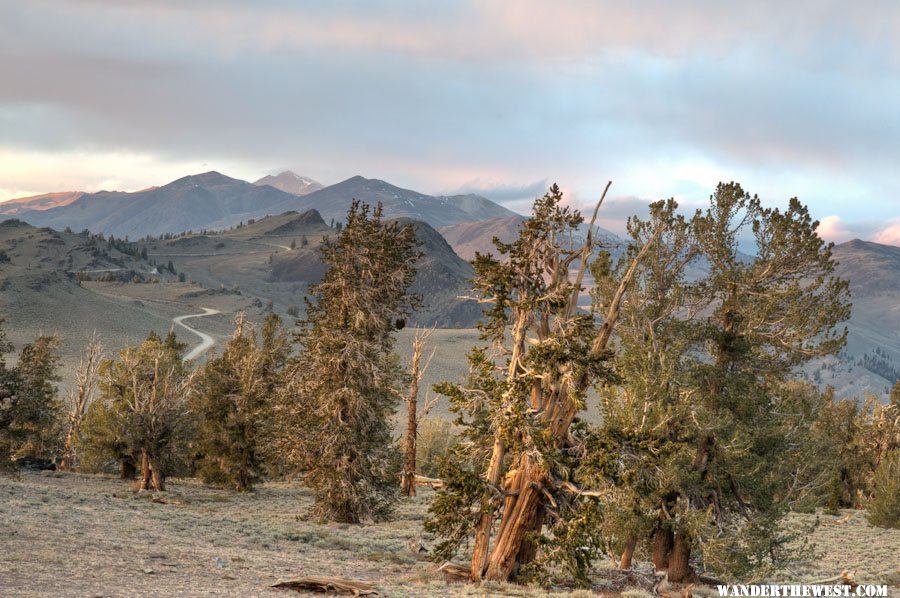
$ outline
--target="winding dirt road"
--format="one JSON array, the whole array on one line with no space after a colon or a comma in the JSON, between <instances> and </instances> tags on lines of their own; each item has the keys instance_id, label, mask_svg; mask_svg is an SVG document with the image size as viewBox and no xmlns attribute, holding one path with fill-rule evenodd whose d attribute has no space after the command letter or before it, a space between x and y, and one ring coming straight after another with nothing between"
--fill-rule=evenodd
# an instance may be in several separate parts
<instances>
[{"instance_id":1,"label":"winding dirt road","mask_svg":"<svg viewBox=\"0 0 900 598\"><path fill-rule=\"evenodd\" d=\"M194 359L198 357L215 345L216 341L213 337L182 322L187 319L207 316L222 313L218 310L203 307L204 313L183 315L174 318L172 321L201 338L201 342L182 358L186 361Z\"/></svg>"}]
</instances>

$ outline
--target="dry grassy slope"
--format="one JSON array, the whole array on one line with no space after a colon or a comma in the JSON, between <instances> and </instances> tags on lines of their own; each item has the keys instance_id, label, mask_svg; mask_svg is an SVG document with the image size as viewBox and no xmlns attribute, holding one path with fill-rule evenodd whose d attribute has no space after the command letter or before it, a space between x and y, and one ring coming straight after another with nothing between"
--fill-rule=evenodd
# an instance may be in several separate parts
<instances>
[{"instance_id":1,"label":"dry grassy slope","mask_svg":"<svg viewBox=\"0 0 900 598\"><path fill-rule=\"evenodd\" d=\"M306 575L327 575L373 581L384 596L547 596L547 592L534 588L489 584L481 587L445 584L432 565L412 550L422 542L432 548L435 540L422 532L421 523L434 493L424 489L417 498L402 501L391 522L356 526L313 523L302 519L313 501L307 489L295 483L268 483L252 494L240 494L201 485L194 480L172 480L164 495L132 494L129 484L108 477L57 473L37 474L27 473L15 478L0 476L0 595L29 596L201 596L293 596L268 587L278 579ZM850 518L821 515L822 524L812 536L823 556L780 578L795 582L833 577L845 568L856 570L857 579L865 583L900 584L900 530L884 530L867 526L861 512L846 512ZM787 521L787 526L809 522L807 515ZM585 598L595 594L581 591L567 596ZM628 593L629 598L650 598L647 593ZM695 595L712 595L694 587ZM610 566L602 561L595 573Z\"/></svg>"},{"instance_id":2,"label":"dry grassy slope","mask_svg":"<svg viewBox=\"0 0 900 598\"><path fill-rule=\"evenodd\" d=\"M486 254L496 252L492 239L497 238L504 243L511 243L518 235L520 224L525 221L524 217L516 215L504 218L496 218L441 227L439 231L460 257L466 260L473 260L476 253Z\"/></svg>"},{"instance_id":3,"label":"dry grassy slope","mask_svg":"<svg viewBox=\"0 0 900 598\"><path fill-rule=\"evenodd\" d=\"M201 307L220 308L224 315L204 319L202 327L221 339L230 335L230 320L235 310L252 308L248 299L234 295L208 295L206 290L196 285L177 283L172 275L151 275L153 264L121 253L103 242L94 243L82 236L45 229L38 229L17 221L0 222L0 248L9 259L0 263L0 317L5 318L4 328L17 350L41 333L56 333L61 338L63 389L67 387L80 353L94 330L98 332L108 351L113 353L122 347L138 343L153 329L163 334L173 325L172 318L187 313L198 313ZM163 280L158 284L122 282L79 282L70 273L78 271L92 272L94 276L136 272L147 278ZM179 339L192 344L198 339L188 331L177 328ZM262 318L251 309L251 317Z\"/></svg>"}]
</instances>

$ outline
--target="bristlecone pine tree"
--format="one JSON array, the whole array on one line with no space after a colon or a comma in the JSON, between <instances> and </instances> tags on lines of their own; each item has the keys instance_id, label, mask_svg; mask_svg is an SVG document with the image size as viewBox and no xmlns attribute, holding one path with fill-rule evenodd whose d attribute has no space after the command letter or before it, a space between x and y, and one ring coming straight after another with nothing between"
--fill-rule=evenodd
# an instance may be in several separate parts
<instances>
[{"instance_id":1,"label":"bristlecone pine tree","mask_svg":"<svg viewBox=\"0 0 900 598\"><path fill-rule=\"evenodd\" d=\"M102 423L104 435L92 434L93 439L101 436L121 447L123 459L137 459L140 468L139 489L163 491L171 462L175 460L188 424L187 397L194 373L182 361L178 345L171 334L165 343L154 333L140 347L127 347L120 351L118 360L105 362L101 365L100 400L94 402L107 418Z\"/></svg>"},{"instance_id":2,"label":"bristlecone pine tree","mask_svg":"<svg viewBox=\"0 0 900 598\"><path fill-rule=\"evenodd\" d=\"M719 185L706 212L669 226L670 235L660 238L623 307L619 357L614 361L623 383L606 387L602 404L604 425L591 448L592 485L608 496L604 518L608 542L626 558L639 542L672 583L694 581L696 567L731 578L760 575L797 555L787 548L793 538L780 523L797 492L797 482L821 488L822 476L800 460L809 445L813 410L822 406L818 398L788 384L797 367L814 358L835 353L845 342L846 332L836 327L849 316L847 283L833 276L832 248L821 241L805 207L793 198L786 211L764 208L734 183ZM650 224L632 219L629 231L638 245L647 238L659 219L672 219L674 205L655 204ZM606 273L598 272L597 299L607 302L615 293L625 265ZM704 261L709 272L696 282L685 282L684 267L696 256ZM741 241L755 243L753 258L745 257L737 249Z\"/></svg>"},{"instance_id":3,"label":"bristlecone pine tree","mask_svg":"<svg viewBox=\"0 0 900 598\"><path fill-rule=\"evenodd\" d=\"M602 324L578 307L585 273L596 247L591 234L583 246L575 243L582 215L561 204L562 194L555 184L534 206L532 218L522 225L518 239L509 245L495 241L500 258L476 254L474 288L480 299L491 306L480 328L484 338L493 342L494 350L475 348L470 354L470 379L463 385L444 383L435 389L448 396L463 433L450 458L445 460L441 475L446 485L431 507L426 529L444 537L434 552L437 558L450 559L465 540L474 539L470 578L500 581L542 574L553 562L581 581L600 548L597 498L581 491L576 473L585 455L584 424L577 418L586 408L586 392L596 381L609 379L607 346L618 317L618 310L630 280L647 251L639 250L615 297L604 308ZM650 245L662 229L649 239Z\"/></svg>"},{"instance_id":4,"label":"bristlecone pine tree","mask_svg":"<svg viewBox=\"0 0 900 598\"><path fill-rule=\"evenodd\" d=\"M354 200L345 225L335 239L326 239L319 250L328 270L322 282L311 289L312 301L307 300L307 315L297 339L301 345L299 357L290 365L290 376L278 420L282 422L281 435L286 461L309 471L304 480L316 494L312 515L337 522L355 523L388 516L399 492L400 454L392 439L389 419L398 402L406 378L393 351L394 321L408 314L416 299L406 291L414 279L418 245L412 227L382 221L381 206L370 212L369 207Z\"/></svg>"},{"instance_id":5,"label":"bristlecone pine tree","mask_svg":"<svg viewBox=\"0 0 900 598\"><path fill-rule=\"evenodd\" d=\"M272 314L267 317L260 340L241 312L238 317L234 334L221 356L208 361L198 376L192 403L193 410L199 421L196 448L199 455L197 465L199 475L205 482L226 485L240 491L249 491L261 476L265 424L273 395L287 355L288 344L278 316Z\"/></svg>"}]
</instances>

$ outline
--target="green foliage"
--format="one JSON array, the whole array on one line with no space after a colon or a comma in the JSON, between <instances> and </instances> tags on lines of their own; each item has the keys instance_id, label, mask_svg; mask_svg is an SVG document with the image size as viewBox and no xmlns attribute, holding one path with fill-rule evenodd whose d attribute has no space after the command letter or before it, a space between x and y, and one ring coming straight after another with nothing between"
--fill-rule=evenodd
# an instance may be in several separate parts
<instances>
[{"instance_id":1,"label":"green foliage","mask_svg":"<svg viewBox=\"0 0 900 598\"><path fill-rule=\"evenodd\" d=\"M14 407L15 413L10 432L14 440L14 452L18 455L45 458L51 458L57 455L60 448L62 429L62 403L58 396L56 384L60 379L58 372L60 358L58 349L59 337L43 335L22 349L16 369L18 381L17 396Z\"/></svg>"},{"instance_id":2,"label":"green foliage","mask_svg":"<svg viewBox=\"0 0 900 598\"><path fill-rule=\"evenodd\" d=\"M303 349L291 365L291 376L278 417L284 458L294 467L309 469L305 480L315 493L314 515L335 521L352 523L387 517L398 495L399 453L392 438L389 418L396 406L405 377L393 348L393 320L406 315L416 300L406 292L415 275L414 263L419 254L412 227L382 222L380 205L371 213L369 207L353 201L347 222L335 240L326 239L319 250L328 270L322 282L311 289L313 301L307 300L306 318L297 337Z\"/></svg>"},{"instance_id":3,"label":"green foliage","mask_svg":"<svg viewBox=\"0 0 900 598\"><path fill-rule=\"evenodd\" d=\"M661 515L671 529L690 538L705 570L734 579L758 575L799 557L802 551L786 548L798 539L784 532L780 521L790 507L804 504L810 509L827 484L831 473L828 463L816 463L817 453L827 447L827 436L813 429L818 411L830 406L830 399L791 381L795 368L814 358L835 353L845 342L846 331L836 327L850 316L847 283L833 276L832 248L821 241L806 208L793 198L786 211L765 208L736 184L719 184L707 210L688 220L676 215L674 201L654 203L649 221L629 220L634 254L661 222L668 222L666 234L658 239L626 298L619 331L620 351L614 363L623 382L602 388L603 427L592 467L582 474L610 497L603 520L608 542L614 549L636 530L652 529ZM596 301L607 304L630 261L626 259L598 274ZM685 267L702 257L709 272L697 281L686 281ZM745 259L738 250L740 240L749 237L755 242L755 259Z\"/></svg>"},{"instance_id":4,"label":"green foliage","mask_svg":"<svg viewBox=\"0 0 900 598\"><path fill-rule=\"evenodd\" d=\"M122 402L114 402L100 399L91 402L85 414L77 444L79 458L78 470L89 473L114 473L123 461L134 467L139 461L139 450L133 442L134 438L128 429L126 415L123 411L124 406Z\"/></svg>"},{"instance_id":5,"label":"green foliage","mask_svg":"<svg viewBox=\"0 0 900 598\"><path fill-rule=\"evenodd\" d=\"M475 255L473 289L490 306L479 326L483 339L492 341L494 348L474 348L469 355L469 379L462 384L442 383L434 390L447 396L461 436L440 470L445 486L430 506L426 529L442 537L433 554L436 559L450 559L480 530L507 529L525 524L527 535L521 549L534 555L524 558L522 574L541 581L550 570L559 570L581 583L592 561L600 555L595 528L587 524L596 520L596 501L570 490L584 453L581 447L583 427L575 425L569 435L568 424L586 407L585 390L597 379L610 379L606 353L592 348L600 328L594 317L575 310L580 283L569 275L586 254L573 240L584 218L563 204L561 190L555 185L534 205L532 218L522 224L518 238L510 245L495 240L499 256ZM546 514L547 525L515 519L514 499L503 499L504 495L521 498L523 489L541 488L537 512Z\"/></svg>"},{"instance_id":6,"label":"green foliage","mask_svg":"<svg viewBox=\"0 0 900 598\"><path fill-rule=\"evenodd\" d=\"M868 514L867 518L870 524L881 527L888 528L900 529L900 449L893 449L886 456L877 468L872 482L873 488L872 498L868 505Z\"/></svg>"},{"instance_id":7,"label":"green foliage","mask_svg":"<svg viewBox=\"0 0 900 598\"><path fill-rule=\"evenodd\" d=\"M54 336L40 336L21 350L16 368L7 368L3 355L14 348L7 342L0 318L0 463L8 462L10 458L24 457L53 458L60 448L62 429L62 406L55 383L60 379L57 373L59 365L58 338Z\"/></svg>"},{"instance_id":8,"label":"green foliage","mask_svg":"<svg viewBox=\"0 0 900 598\"><path fill-rule=\"evenodd\" d=\"M100 367L100 396L91 405L86 415L78 448L90 467L100 467L103 462L115 458L137 467L142 459L162 482L166 476L188 471L190 460L189 440L193 437L192 422L187 406L187 396L192 380L191 372L182 361L180 353L183 347L171 333L164 342L153 332L140 346L121 349L118 360L105 360Z\"/></svg>"},{"instance_id":9,"label":"green foliage","mask_svg":"<svg viewBox=\"0 0 900 598\"><path fill-rule=\"evenodd\" d=\"M195 447L198 453L197 471L204 481L229 486L240 491L251 490L262 474L263 434L271 404L271 397L279 383L282 368L287 358L288 344L279 319L275 314L267 316L261 340L240 315L234 335L225 348L222 356L209 360L199 375L193 396L192 405L198 423Z\"/></svg>"},{"instance_id":10,"label":"green foliage","mask_svg":"<svg viewBox=\"0 0 900 598\"><path fill-rule=\"evenodd\" d=\"M440 461L448 456L451 448L455 443L457 439L451 422L444 419L427 419L419 423L416 447L416 459L417 471L421 474L428 477L435 477L439 476Z\"/></svg>"},{"instance_id":11,"label":"green foliage","mask_svg":"<svg viewBox=\"0 0 900 598\"><path fill-rule=\"evenodd\" d=\"M876 470L890 452L900 446L900 394L896 385L887 404L882 404L878 397L868 394L862 404L855 399L834 402L828 401L820 411L813 430L824 439L823 445L817 456L817 462L830 465L830 479L821 503L832 514L843 508L862 508L874 492L873 479Z\"/></svg>"}]
</instances>

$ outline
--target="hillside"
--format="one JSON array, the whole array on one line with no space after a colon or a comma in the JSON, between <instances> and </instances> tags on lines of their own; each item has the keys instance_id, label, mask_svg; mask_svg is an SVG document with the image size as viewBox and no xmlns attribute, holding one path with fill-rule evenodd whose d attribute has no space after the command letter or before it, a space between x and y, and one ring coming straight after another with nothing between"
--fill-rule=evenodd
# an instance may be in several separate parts
<instances>
[{"instance_id":1,"label":"hillside","mask_svg":"<svg viewBox=\"0 0 900 598\"><path fill-rule=\"evenodd\" d=\"M518 215L502 218L495 218L471 222L460 223L439 228L440 232L458 255L465 260L473 260L476 253L486 254L495 252L493 238L498 238L501 242L509 243L517 237L520 224L525 221L524 217Z\"/></svg>"},{"instance_id":2,"label":"hillside","mask_svg":"<svg viewBox=\"0 0 900 598\"><path fill-rule=\"evenodd\" d=\"M199 326L219 340L230 335L232 315L242 308L253 319L260 320L264 314L247 299L237 294L221 294L187 282L178 282L178 277L151 259L142 259L140 246L94 235L75 234L34 227L17 220L0 221L0 318L5 319L4 328L17 350L40 334L59 334L61 344L63 392L68 386L80 353L93 332L97 331L109 355L128 345L140 342L152 329L163 334L175 325L177 337L192 346L198 343L198 337L173 322L174 317L201 312L206 307L222 311L221 315L205 317Z\"/></svg>"},{"instance_id":3,"label":"hillside","mask_svg":"<svg viewBox=\"0 0 900 598\"><path fill-rule=\"evenodd\" d=\"M39 195L13 199L0 203L0 215L15 215L27 210L40 211L46 210L67 205L81 197L85 193L76 191L64 192L50 193Z\"/></svg>"},{"instance_id":4,"label":"hillside","mask_svg":"<svg viewBox=\"0 0 900 598\"><path fill-rule=\"evenodd\" d=\"M325 272L325 266L319 258L318 249L324 237L335 232L314 209L303 213L290 212L256 221L222 233L192 234L168 240L150 242L148 254L163 264L171 260L193 280L208 288L239 289L245 296L252 297L262 305L272 301L276 309L283 310L290 306L302 309L304 296L308 293L309 286L320 281ZM411 290L423 296L423 308L415 315L415 321L442 326L461 327L472 326L481 312L474 303L458 300L457 296L465 293L472 270L469 264L457 256L439 233L426 223L404 219L416 229L424 254L417 266L417 280Z\"/></svg>"},{"instance_id":5,"label":"hillside","mask_svg":"<svg viewBox=\"0 0 900 598\"><path fill-rule=\"evenodd\" d=\"M162 312L148 309L131 301L118 301L91 291L77 277L77 273L98 278L125 279L147 276L154 267L147 262L126 254L98 239L33 227L14 219L0 223L0 316L6 319L4 327L13 343L19 348L40 333L60 333L63 353L68 360L74 360L93 330L101 331L108 345L114 348L129 341L139 339L152 329L168 330L170 316Z\"/></svg>"},{"instance_id":6,"label":"hillside","mask_svg":"<svg viewBox=\"0 0 900 598\"><path fill-rule=\"evenodd\" d=\"M271 186L282 191L296 195L304 195L323 188L323 185L312 179L298 175L291 171L284 171L277 175L268 175L257 180L253 184L258 186L267 185Z\"/></svg>"},{"instance_id":7,"label":"hillside","mask_svg":"<svg viewBox=\"0 0 900 598\"><path fill-rule=\"evenodd\" d=\"M849 281L853 307L851 317L847 324L849 333L847 344L839 359L832 358L818 362L808 369L809 375L821 385L833 385L839 398L861 397L866 390L883 396L900 376L900 274L900 248L856 239L834 247L833 254L838 264L835 274Z\"/></svg>"}]
</instances>

